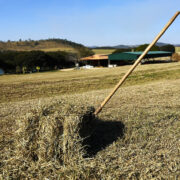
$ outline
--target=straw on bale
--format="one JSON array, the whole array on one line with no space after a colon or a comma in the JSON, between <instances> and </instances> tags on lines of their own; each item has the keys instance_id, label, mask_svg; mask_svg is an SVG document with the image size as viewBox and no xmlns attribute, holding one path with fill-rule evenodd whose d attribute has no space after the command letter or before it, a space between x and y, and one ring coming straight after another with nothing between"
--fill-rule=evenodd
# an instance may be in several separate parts
<instances>
[{"instance_id":1,"label":"straw on bale","mask_svg":"<svg viewBox=\"0 0 180 180\"><path fill-rule=\"evenodd\" d=\"M6 168L9 177L16 178L32 178L43 177L43 174L53 174L53 171L57 170L66 165L71 164L71 165L76 164L79 159L83 159L84 154L86 153L82 145L83 140L90 135L93 129L95 119L93 115L94 109L93 107L88 107L80 105L79 106L66 104L64 101L60 101L50 106L40 106L36 109L32 109L31 112L18 121L18 128L15 134L15 140L14 144L15 146L14 157L6 161Z\"/></svg>"}]
</instances>

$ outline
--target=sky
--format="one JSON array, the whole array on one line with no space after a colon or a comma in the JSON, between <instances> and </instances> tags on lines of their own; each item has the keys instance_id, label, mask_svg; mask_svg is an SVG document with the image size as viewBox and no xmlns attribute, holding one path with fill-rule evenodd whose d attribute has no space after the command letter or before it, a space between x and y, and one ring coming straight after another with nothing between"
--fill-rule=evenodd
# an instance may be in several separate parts
<instances>
[{"instance_id":1,"label":"sky","mask_svg":"<svg viewBox=\"0 0 180 180\"><path fill-rule=\"evenodd\" d=\"M180 11L180 0L0 0L0 40L5 41L10 40L15 41L20 39L24 40L31 39L35 40L53 38L57 38L66 39L89 46L110 46L123 44L126 45L134 45L146 43L150 43L175 13L176 11ZM176 44L180 44L180 15L159 41L162 42Z\"/></svg>"}]
</instances>

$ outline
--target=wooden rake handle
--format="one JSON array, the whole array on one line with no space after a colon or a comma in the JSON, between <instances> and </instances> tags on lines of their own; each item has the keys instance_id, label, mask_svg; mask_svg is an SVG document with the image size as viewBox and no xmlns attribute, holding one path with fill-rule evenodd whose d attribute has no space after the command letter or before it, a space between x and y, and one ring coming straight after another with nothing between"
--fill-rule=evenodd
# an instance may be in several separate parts
<instances>
[{"instance_id":1,"label":"wooden rake handle","mask_svg":"<svg viewBox=\"0 0 180 180\"><path fill-rule=\"evenodd\" d=\"M112 91L105 99L101 104L96 110L94 113L96 116L102 109L115 93L118 89L125 81L128 77L133 71L145 56L153 46L160 38L165 32L174 21L176 18L180 13L180 11L178 11L170 20L167 24L155 38L152 42L144 51L141 55L136 61L133 65L128 71L122 78L114 88Z\"/></svg>"}]
</instances>

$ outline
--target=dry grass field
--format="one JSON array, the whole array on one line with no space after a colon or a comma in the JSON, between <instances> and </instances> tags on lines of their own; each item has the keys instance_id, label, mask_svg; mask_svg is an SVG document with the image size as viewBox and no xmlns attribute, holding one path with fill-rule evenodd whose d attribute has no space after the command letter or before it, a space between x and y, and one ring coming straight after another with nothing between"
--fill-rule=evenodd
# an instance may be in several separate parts
<instances>
[{"instance_id":1,"label":"dry grass field","mask_svg":"<svg viewBox=\"0 0 180 180\"><path fill-rule=\"evenodd\" d=\"M63 51L72 53L76 53L77 51L77 50L71 47L57 47L53 48L46 48L38 49L45 52L50 52Z\"/></svg>"},{"instance_id":2,"label":"dry grass field","mask_svg":"<svg viewBox=\"0 0 180 180\"><path fill-rule=\"evenodd\" d=\"M176 53L180 53L180 47L175 47L175 51Z\"/></svg>"},{"instance_id":3,"label":"dry grass field","mask_svg":"<svg viewBox=\"0 0 180 180\"><path fill-rule=\"evenodd\" d=\"M116 50L114 49L93 49L93 52L96 54L110 54Z\"/></svg>"},{"instance_id":4,"label":"dry grass field","mask_svg":"<svg viewBox=\"0 0 180 180\"><path fill-rule=\"evenodd\" d=\"M0 46L1 50L5 50L20 51L36 51L38 50L47 52L54 51L64 51L74 53L78 52L76 51L78 50L72 47L72 46L60 43L57 42L52 40L53 41L47 41L43 40L45 41L38 41L38 44L35 44L35 42L23 42L25 41L19 42L10 42L4 43L0 42Z\"/></svg>"},{"instance_id":5,"label":"dry grass field","mask_svg":"<svg viewBox=\"0 0 180 180\"><path fill-rule=\"evenodd\" d=\"M129 66L121 66L113 69L109 68L101 68L97 69L85 70L60 71L39 73L20 75L10 75L0 76L0 86L1 84L0 93L0 102L19 101L38 98L45 97L57 96L58 95L80 93L88 91L103 89L112 88L129 68ZM137 68L130 78L126 81L125 86L147 83L151 81L160 81L164 79L175 79L179 78L180 64L178 63L169 63L165 64L141 65Z\"/></svg>"},{"instance_id":6,"label":"dry grass field","mask_svg":"<svg viewBox=\"0 0 180 180\"><path fill-rule=\"evenodd\" d=\"M84 70L62 71L21 75L10 75L0 76L0 146L0 178L5 179L96 179L180 179L180 92L180 63L167 63L165 64L140 65L133 74L107 105L103 111L89 124L88 113L94 109L88 110L87 107L97 107L100 103L108 94L119 79L129 69L129 65L115 68L108 68ZM84 120L88 126L82 125ZM89 135L85 138L84 133Z\"/></svg>"}]
</instances>

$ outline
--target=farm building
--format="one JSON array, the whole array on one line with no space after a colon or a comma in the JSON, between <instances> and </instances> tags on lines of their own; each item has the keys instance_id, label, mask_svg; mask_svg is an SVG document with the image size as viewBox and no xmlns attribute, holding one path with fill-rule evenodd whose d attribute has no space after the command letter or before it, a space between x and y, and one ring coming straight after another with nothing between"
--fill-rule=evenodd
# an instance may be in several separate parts
<instances>
[{"instance_id":1,"label":"farm building","mask_svg":"<svg viewBox=\"0 0 180 180\"><path fill-rule=\"evenodd\" d=\"M108 66L108 55L98 54L95 55L86 57L79 59L82 61L86 64L88 65L97 66Z\"/></svg>"},{"instance_id":2,"label":"farm building","mask_svg":"<svg viewBox=\"0 0 180 180\"><path fill-rule=\"evenodd\" d=\"M144 52L137 51L139 52L129 52L117 53L109 55L109 64L113 64L122 65L127 64L131 64ZM154 59L155 58L170 57L172 56L172 52L162 51L149 51L145 57L144 56L144 60Z\"/></svg>"},{"instance_id":3,"label":"farm building","mask_svg":"<svg viewBox=\"0 0 180 180\"><path fill-rule=\"evenodd\" d=\"M86 65L101 66L108 67L106 66L114 64L119 65L132 64L134 61L138 59L138 57L144 52L124 52L120 53L116 53L109 55L95 55L83 58L81 58L81 61L84 61ZM162 51L149 51L147 55L145 56L144 60L154 59L155 58L170 57L172 56L172 52Z\"/></svg>"},{"instance_id":4,"label":"farm building","mask_svg":"<svg viewBox=\"0 0 180 180\"><path fill-rule=\"evenodd\" d=\"M117 65L132 64L136 59L137 61L138 57L144 52L124 52L122 53L118 53L112 54L108 56L109 62L109 64L117 64ZM144 60L149 59L155 58L170 57L172 56L172 52L160 51L149 51L147 55L144 58Z\"/></svg>"}]
</instances>

